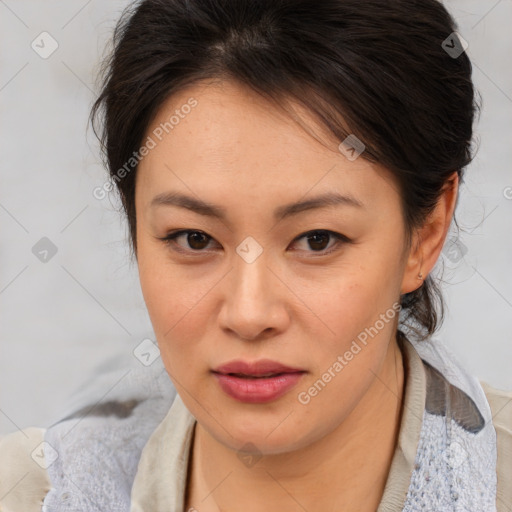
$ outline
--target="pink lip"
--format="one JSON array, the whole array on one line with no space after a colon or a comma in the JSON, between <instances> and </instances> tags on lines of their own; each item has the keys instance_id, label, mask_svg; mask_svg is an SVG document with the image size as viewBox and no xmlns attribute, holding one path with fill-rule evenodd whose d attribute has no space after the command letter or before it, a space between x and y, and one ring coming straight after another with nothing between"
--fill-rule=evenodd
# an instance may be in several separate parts
<instances>
[{"instance_id":1,"label":"pink lip","mask_svg":"<svg viewBox=\"0 0 512 512\"><path fill-rule=\"evenodd\" d=\"M305 371L297 368L292 368L270 360L262 360L251 363L240 361L233 361L220 366L213 372L224 392L238 401L249 403L262 403L275 400L283 395L298 383ZM274 374L267 377L258 377L266 374Z\"/></svg>"}]
</instances>

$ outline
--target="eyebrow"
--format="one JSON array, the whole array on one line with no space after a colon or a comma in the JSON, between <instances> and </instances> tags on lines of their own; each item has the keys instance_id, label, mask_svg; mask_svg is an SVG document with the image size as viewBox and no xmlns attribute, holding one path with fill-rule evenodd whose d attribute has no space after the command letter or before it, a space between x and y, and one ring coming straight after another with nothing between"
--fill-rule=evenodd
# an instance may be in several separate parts
<instances>
[{"instance_id":1,"label":"eyebrow","mask_svg":"<svg viewBox=\"0 0 512 512\"><path fill-rule=\"evenodd\" d=\"M333 192L329 192L309 199L296 202L277 207L274 211L274 220L281 220L298 214L305 211L332 206L337 206L342 205L360 208L365 208L364 203L349 195L345 195ZM150 203L150 207L161 206L176 206L190 210L198 214L223 220L226 220L227 212L225 208L178 192L167 192L155 196Z\"/></svg>"}]
</instances>

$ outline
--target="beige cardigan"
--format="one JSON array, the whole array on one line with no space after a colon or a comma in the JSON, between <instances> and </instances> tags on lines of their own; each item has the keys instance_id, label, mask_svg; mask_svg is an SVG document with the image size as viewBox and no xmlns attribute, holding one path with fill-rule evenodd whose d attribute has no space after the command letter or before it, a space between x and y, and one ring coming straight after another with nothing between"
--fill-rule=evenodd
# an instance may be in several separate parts
<instances>
[{"instance_id":1,"label":"beige cardigan","mask_svg":"<svg viewBox=\"0 0 512 512\"><path fill-rule=\"evenodd\" d=\"M150 437L143 450L131 494L131 512L155 512L162 511L183 512L187 470L192 439L196 421L177 395L169 412ZM44 468L44 455L40 446L44 439L45 428L28 428L0 438L0 512L40 512L44 498L51 486L47 472ZM404 360L407 373L403 411L398 442L395 451L382 499L377 512L402 512L412 473L420 432L426 394L426 377L424 367L416 350L408 341L405 345ZM497 512L512 512L512 392L495 389L485 382L481 381L493 415L493 423L497 433Z\"/></svg>"}]
</instances>

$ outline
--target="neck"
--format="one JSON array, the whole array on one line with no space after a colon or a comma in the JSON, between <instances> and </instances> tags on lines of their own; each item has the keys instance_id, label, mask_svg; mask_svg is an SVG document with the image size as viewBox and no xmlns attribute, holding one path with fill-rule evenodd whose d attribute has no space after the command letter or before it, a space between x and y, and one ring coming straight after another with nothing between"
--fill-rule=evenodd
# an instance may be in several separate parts
<instances>
[{"instance_id":1,"label":"neck","mask_svg":"<svg viewBox=\"0 0 512 512\"><path fill-rule=\"evenodd\" d=\"M375 511L380 503L397 442L401 418L404 375L401 352L395 340L389 344L384 364L368 390L356 407L341 425L322 439L300 450L283 454L264 456L251 468L241 467L236 453L217 441L197 423L195 430L186 497L186 511L217 512L239 510L250 512L270 512L288 510L294 507L298 510L319 511L342 510Z\"/></svg>"}]
</instances>

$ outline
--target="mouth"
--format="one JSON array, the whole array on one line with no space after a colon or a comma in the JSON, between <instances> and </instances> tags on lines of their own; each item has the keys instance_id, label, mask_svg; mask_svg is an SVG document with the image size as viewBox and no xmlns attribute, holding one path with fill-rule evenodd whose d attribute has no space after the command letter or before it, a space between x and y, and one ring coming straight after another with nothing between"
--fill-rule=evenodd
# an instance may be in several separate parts
<instances>
[{"instance_id":1,"label":"mouth","mask_svg":"<svg viewBox=\"0 0 512 512\"><path fill-rule=\"evenodd\" d=\"M225 374L220 373L220 375L226 375L240 378L253 379L263 379L285 375L288 373L296 373L294 372L282 372L280 373L269 373L261 375L255 375L239 373L223 373Z\"/></svg>"},{"instance_id":2,"label":"mouth","mask_svg":"<svg viewBox=\"0 0 512 512\"><path fill-rule=\"evenodd\" d=\"M231 375L240 377L255 378L266 378L282 374L302 372L306 370L299 368L291 367L278 362L267 359L263 359L252 362L248 362L241 360L233 360L218 367L212 372L227 375Z\"/></svg>"},{"instance_id":3,"label":"mouth","mask_svg":"<svg viewBox=\"0 0 512 512\"><path fill-rule=\"evenodd\" d=\"M223 392L237 401L248 403L264 403L276 400L295 387L307 370L289 367L280 363L268 360L261 360L253 363L241 361L233 361L223 365L212 371Z\"/></svg>"}]
</instances>

